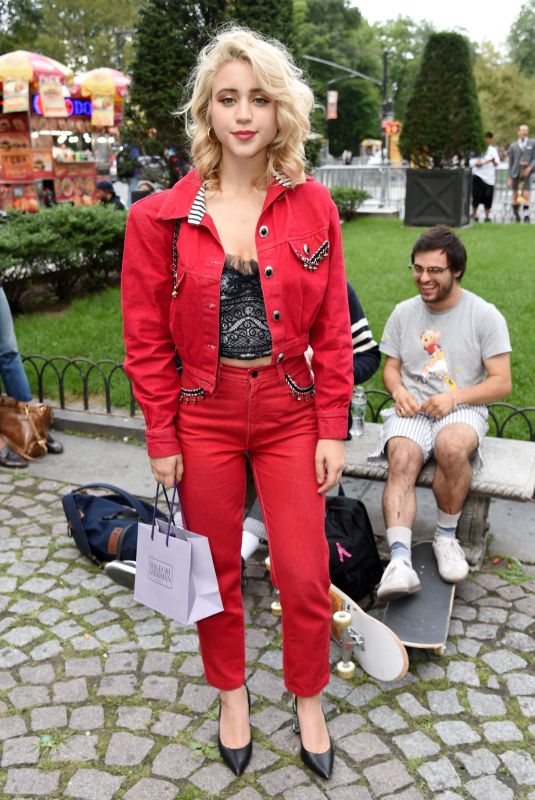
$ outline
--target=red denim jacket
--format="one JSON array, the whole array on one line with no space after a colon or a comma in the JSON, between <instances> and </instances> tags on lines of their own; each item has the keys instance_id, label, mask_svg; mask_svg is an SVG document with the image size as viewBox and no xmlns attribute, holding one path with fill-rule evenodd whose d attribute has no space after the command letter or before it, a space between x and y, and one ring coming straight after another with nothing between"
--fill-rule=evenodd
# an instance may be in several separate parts
<instances>
[{"instance_id":1,"label":"red denim jacket","mask_svg":"<svg viewBox=\"0 0 535 800\"><path fill-rule=\"evenodd\" d=\"M127 224L122 274L122 295L126 352L125 369L133 384L135 396L145 417L148 453L152 457L164 457L181 452L174 422L179 412L180 377L175 364L177 351L196 382L196 387L210 393L216 392L218 376L220 282L225 254L213 222L205 211L203 186L195 170L191 172L171 189L147 197L132 205ZM270 184L255 234L260 277L272 342L272 362L284 369L284 359L302 354L310 343L313 349L312 365L316 389L315 401L319 438L346 438L348 410L353 388L352 346L347 291L338 214L327 188L310 178L292 190L281 175ZM175 283L173 279L173 236L177 219L181 219Z\"/></svg>"}]
</instances>

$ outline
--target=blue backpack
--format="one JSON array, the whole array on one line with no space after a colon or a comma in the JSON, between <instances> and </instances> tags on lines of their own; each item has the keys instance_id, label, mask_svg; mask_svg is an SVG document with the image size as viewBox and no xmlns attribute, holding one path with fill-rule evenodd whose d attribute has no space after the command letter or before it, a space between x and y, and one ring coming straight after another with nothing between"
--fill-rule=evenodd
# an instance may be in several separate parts
<instances>
[{"instance_id":1,"label":"blue backpack","mask_svg":"<svg viewBox=\"0 0 535 800\"><path fill-rule=\"evenodd\" d=\"M93 483L80 487L61 498L68 525L68 530L81 553L97 564L113 560L136 560L138 522L152 523L154 506L148 502L140 499L113 485ZM109 489L112 494L96 495L87 491L91 489ZM158 509L155 515L161 519L167 519Z\"/></svg>"}]
</instances>

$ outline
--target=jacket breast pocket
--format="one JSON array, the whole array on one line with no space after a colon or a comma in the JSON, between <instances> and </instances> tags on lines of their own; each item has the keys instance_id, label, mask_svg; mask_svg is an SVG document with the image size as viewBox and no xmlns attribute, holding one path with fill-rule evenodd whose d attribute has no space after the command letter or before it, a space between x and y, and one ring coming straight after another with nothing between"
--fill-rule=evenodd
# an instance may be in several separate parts
<instances>
[{"instance_id":1,"label":"jacket breast pocket","mask_svg":"<svg viewBox=\"0 0 535 800\"><path fill-rule=\"evenodd\" d=\"M321 268L321 264L328 258L330 245L328 239L326 230L324 231L317 231L312 234L291 239L289 243L293 254L302 268L310 272L314 272Z\"/></svg>"}]
</instances>

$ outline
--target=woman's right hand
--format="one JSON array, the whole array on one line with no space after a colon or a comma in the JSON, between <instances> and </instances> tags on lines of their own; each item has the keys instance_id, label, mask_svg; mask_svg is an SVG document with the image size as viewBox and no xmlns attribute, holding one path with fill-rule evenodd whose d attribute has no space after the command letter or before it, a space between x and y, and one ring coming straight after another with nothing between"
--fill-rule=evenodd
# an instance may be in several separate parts
<instances>
[{"instance_id":1,"label":"woman's right hand","mask_svg":"<svg viewBox=\"0 0 535 800\"><path fill-rule=\"evenodd\" d=\"M183 474L183 461L181 453L163 458L150 458L150 463L153 475L156 481L162 484L167 488L172 488L176 482L180 482Z\"/></svg>"}]
</instances>

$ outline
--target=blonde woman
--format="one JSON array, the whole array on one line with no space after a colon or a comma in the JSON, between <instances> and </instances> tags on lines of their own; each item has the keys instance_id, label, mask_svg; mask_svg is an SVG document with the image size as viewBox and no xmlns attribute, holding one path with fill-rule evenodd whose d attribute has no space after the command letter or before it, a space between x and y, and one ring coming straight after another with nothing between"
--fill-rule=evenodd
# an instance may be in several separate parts
<instances>
[{"instance_id":1,"label":"blonde woman","mask_svg":"<svg viewBox=\"0 0 535 800\"><path fill-rule=\"evenodd\" d=\"M195 169L171 189L135 203L128 219L123 272L123 294L126 366L146 422L148 452L155 479L169 487L179 480L189 527L209 538L225 610L197 624L207 682L220 690L219 750L225 763L239 776L252 755L248 691L245 685L245 635L240 579L242 526L245 488L245 454L249 456L269 537L273 579L281 593L285 685L294 696L294 730L301 735L301 757L310 768L327 779L333 767L333 750L321 707L321 692L329 680L329 641L330 619L328 553L324 531L324 494L339 481L344 461L343 443L352 388L352 347L338 214L327 190L305 174L304 147L314 97L283 45L236 26L220 32L199 55L184 113ZM309 344L313 347L312 375L303 354ZM176 368L176 351L184 364L180 376Z\"/></svg>"}]
</instances>

